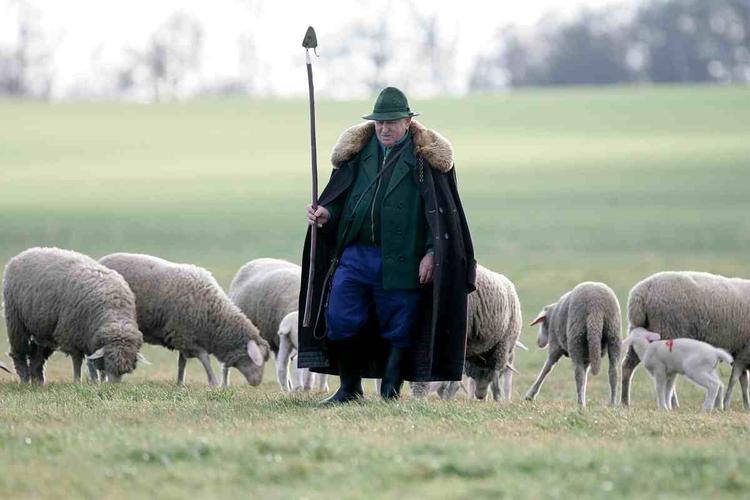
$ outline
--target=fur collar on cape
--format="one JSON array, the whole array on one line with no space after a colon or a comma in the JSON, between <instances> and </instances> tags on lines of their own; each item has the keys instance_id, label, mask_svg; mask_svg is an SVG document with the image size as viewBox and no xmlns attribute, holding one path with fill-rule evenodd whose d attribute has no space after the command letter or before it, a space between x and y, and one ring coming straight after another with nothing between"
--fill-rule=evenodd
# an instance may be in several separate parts
<instances>
[{"instance_id":1,"label":"fur collar on cape","mask_svg":"<svg viewBox=\"0 0 750 500\"><path fill-rule=\"evenodd\" d=\"M422 155L432 167L442 172L448 172L453 168L454 160L453 148L448 140L436 132L425 127L416 120L412 120L409 130L411 132L415 155ZM365 147L373 135L375 128L374 122L370 121L349 127L342 133L332 151L331 156L331 161L335 169L343 161L349 160Z\"/></svg>"}]
</instances>

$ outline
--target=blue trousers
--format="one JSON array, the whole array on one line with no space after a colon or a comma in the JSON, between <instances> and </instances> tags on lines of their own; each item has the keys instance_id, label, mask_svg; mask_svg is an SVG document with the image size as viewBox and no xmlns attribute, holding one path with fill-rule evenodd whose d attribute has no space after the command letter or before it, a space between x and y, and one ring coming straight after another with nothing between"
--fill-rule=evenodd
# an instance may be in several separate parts
<instances>
[{"instance_id":1,"label":"blue trousers","mask_svg":"<svg viewBox=\"0 0 750 500\"><path fill-rule=\"evenodd\" d=\"M380 335L391 342L392 346L400 348L409 347L411 331L417 319L420 293L418 289L384 290L382 284L382 257L380 248L356 244L345 247L333 277L332 286L326 311L327 335L330 340L341 340L353 337L358 334L367 321L371 310L374 310L378 322Z\"/></svg>"}]
</instances>

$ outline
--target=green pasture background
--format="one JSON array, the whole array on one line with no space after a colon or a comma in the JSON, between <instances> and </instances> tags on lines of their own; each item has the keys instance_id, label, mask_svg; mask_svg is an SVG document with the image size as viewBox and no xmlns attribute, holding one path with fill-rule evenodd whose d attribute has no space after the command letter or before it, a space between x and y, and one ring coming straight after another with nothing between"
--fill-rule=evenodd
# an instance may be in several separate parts
<instances>
[{"instance_id":1,"label":"green pasture background","mask_svg":"<svg viewBox=\"0 0 750 500\"><path fill-rule=\"evenodd\" d=\"M125 498L156 493L168 497L239 494L270 497L518 497L661 495L665 497L744 496L750 487L747 456L748 418L736 405L725 414L700 415L701 393L685 382L679 384L683 405L675 416L656 413L652 384L642 370L636 373L633 408L606 408L605 375L589 380L590 409L575 409L572 371L566 359L551 375L534 404L520 402L547 353L534 348L535 330L525 327L521 339L533 349L518 354L513 403L410 401L388 406L374 400L356 408L315 409L316 395L279 395L270 363L263 386L210 390L198 363L188 365L188 388L175 387L176 356L165 349L144 348L153 365L141 367L118 387L70 386L70 362L60 353L50 359L48 387L22 387L0 373L0 496ZM738 87L649 87L528 91L457 99L414 100L424 124L446 135L455 147L458 182L480 263L508 276L517 286L526 320L580 281L604 281L616 291L625 314L628 290L639 280L655 271L692 269L750 278L750 89ZM299 262L309 193L309 133L306 101L228 99L153 105L95 103L58 104L0 101L0 265L25 248L40 245L72 249L97 257L116 251L148 253L209 268L224 287L243 262L268 255ZM318 102L318 137L321 189L330 171L327 155L338 134L370 109L371 102ZM0 350L8 351L4 325L0 325Z\"/></svg>"}]
</instances>

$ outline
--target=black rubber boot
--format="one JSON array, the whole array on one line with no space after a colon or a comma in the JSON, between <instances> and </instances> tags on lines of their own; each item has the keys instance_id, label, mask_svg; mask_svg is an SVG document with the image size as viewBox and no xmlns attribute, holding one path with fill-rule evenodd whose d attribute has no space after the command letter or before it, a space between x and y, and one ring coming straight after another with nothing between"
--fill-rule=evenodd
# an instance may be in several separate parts
<instances>
[{"instance_id":1,"label":"black rubber boot","mask_svg":"<svg viewBox=\"0 0 750 500\"><path fill-rule=\"evenodd\" d=\"M335 355L338 361L340 373L340 388L331 396L322 401L320 405L328 405L352 402L363 398L363 393L361 371L358 354L355 342L350 339L339 341L329 341L329 345L332 351Z\"/></svg>"},{"instance_id":2,"label":"black rubber boot","mask_svg":"<svg viewBox=\"0 0 750 500\"><path fill-rule=\"evenodd\" d=\"M394 400L399 398L401 389L403 382L403 372L402 368L405 350L404 348L391 347L391 349L387 360L383 377L381 384L381 397L385 400Z\"/></svg>"}]
</instances>

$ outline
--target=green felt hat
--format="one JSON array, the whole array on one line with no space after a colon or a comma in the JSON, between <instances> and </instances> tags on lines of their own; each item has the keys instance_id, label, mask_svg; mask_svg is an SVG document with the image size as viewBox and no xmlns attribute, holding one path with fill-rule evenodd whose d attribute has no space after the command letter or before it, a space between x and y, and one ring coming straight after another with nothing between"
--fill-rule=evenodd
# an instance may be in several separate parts
<instances>
[{"instance_id":1,"label":"green felt hat","mask_svg":"<svg viewBox=\"0 0 750 500\"><path fill-rule=\"evenodd\" d=\"M385 121L397 120L408 117L419 116L419 113L411 112L405 94L397 88L393 87L385 87L380 93L375 103L373 111L371 114L361 117L366 120Z\"/></svg>"}]
</instances>

